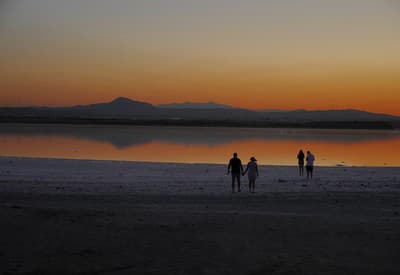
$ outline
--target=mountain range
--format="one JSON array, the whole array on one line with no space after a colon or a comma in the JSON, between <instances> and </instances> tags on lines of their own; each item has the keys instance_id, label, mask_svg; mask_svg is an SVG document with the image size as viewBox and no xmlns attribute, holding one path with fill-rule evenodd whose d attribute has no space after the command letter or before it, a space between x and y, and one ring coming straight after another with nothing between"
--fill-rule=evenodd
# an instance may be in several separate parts
<instances>
[{"instance_id":1,"label":"mountain range","mask_svg":"<svg viewBox=\"0 0 400 275\"><path fill-rule=\"evenodd\" d=\"M132 123L147 123L187 125L216 125L262 127L280 127L284 126L295 127L338 128L400 128L400 117L384 114L380 114L351 109L343 110L322 110L318 111L298 110L291 111L281 110L267 110L255 111L212 102L202 103L195 103L191 102L154 105L144 102L137 101L122 97L119 97L110 102L68 107L0 107L0 122L39 121L68 121L75 122L93 120L100 122L108 121Z\"/></svg>"}]
</instances>

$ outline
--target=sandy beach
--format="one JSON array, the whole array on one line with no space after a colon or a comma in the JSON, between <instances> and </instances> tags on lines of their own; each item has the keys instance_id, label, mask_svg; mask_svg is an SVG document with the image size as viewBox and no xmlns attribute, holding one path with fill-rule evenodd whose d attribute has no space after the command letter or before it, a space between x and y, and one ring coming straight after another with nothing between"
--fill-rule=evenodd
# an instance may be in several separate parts
<instances>
[{"instance_id":1,"label":"sandy beach","mask_svg":"<svg viewBox=\"0 0 400 275\"><path fill-rule=\"evenodd\" d=\"M296 166L260 166L260 177L256 180L256 194L247 192L247 177L242 177L242 192L231 194L230 175L226 176L226 165L212 164L189 164L22 158L0 157L0 212L1 216L0 253L0 274L400 274L400 173L400 168L350 167L316 167L313 180L308 180L299 176Z\"/></svg>"}]
</instances>

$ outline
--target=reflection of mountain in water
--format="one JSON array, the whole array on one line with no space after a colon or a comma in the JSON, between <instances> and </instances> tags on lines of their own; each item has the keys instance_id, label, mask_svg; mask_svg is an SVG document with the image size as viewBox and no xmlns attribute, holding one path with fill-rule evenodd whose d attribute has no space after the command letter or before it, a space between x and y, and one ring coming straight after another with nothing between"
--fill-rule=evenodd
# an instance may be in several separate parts
<instances>
[{"instance_id":1,"label":"reflection of mountain in water","mask_svg":"<svg viewBox=\"0 0 400 275\"><path fill-rule=\"evenodd\" d=\"M282 129L240 128L220 128L214 127L210 128L204 127L154 127L128 126L70 125L35 125L11 124L0 127L0 135L42 136L49 136L68 137L110 143L117 148L121 149L132 146L155 142L190 145L204 145L213 146L247 140L281 141L298 141L336 143L358 143L362 142L387 140L400 138L400 132L396 131L368 130L350 130Z\"/></svg>"}]
</instances>

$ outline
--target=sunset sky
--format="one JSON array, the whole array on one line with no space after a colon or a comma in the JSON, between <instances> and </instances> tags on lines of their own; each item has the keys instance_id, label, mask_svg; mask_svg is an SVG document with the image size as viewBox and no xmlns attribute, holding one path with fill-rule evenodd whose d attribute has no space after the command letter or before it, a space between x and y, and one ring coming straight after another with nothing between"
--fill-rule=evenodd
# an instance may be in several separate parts
<instances>
[{"instance_id":1,"label":"sunset sky","mask_svg":"<svg viewBox=\"0 0 400 275\"><path fill-rule=\"evenodd\" d=\"M0 0L0 106L44 105L60 106L109 101L120 96L155 104L190 101L195 102L211 101L252 109L337 109L352 108L400 115L400 1L396 0L240 0L10 0Z\"/></svg>"}]
</instances>

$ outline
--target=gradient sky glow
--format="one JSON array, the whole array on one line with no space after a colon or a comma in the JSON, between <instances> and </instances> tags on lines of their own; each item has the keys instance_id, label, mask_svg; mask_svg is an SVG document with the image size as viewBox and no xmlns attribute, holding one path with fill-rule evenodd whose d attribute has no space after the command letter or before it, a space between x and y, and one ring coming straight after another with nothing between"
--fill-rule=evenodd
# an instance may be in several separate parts
<instances>
[{"instance_id":1,"label":"gradient sky glow","mask_svg":"<svg viewBox=\"0 0 400 275\"><path fill-rule=\"evenodd\" d=\"M122 96L155 104L188 101L206 102L211 101L252 109L332 109L353 108L400 115L400 0L252 0L246 1L228 0L0 0L0 106L41 105L60 106L109 101L115 97Z\"/></svg>"}]
</instances>

